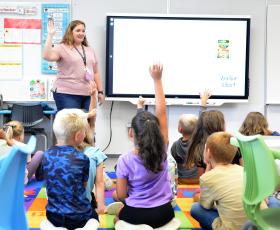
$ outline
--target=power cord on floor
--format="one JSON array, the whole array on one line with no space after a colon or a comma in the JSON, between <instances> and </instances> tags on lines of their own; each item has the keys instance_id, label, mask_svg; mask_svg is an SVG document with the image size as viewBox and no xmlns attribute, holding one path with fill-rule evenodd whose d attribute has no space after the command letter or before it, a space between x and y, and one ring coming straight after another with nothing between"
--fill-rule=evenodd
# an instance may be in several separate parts
<instances>
[{"instance_id":1,"label":"power cord on floor","mask_svg":"<svg viewBox=\"0 0 280 230\"><path fill-rule=\"evenodd\" d=\"M109 123L110 135L108 144L106 146L102 151L102 152L106 152L104 151L110 146L112 138L112 113L114 102L115 101L112 101L110 111L109 119Z\"/></svg>"}]
</instances>

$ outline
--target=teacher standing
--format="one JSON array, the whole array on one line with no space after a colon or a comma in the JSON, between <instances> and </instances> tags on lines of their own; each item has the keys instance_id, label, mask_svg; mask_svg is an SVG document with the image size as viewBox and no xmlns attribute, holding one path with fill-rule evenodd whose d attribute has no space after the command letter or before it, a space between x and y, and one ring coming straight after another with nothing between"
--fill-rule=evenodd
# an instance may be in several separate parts
<instances>
[{"instance_id":1,"label":"teacher standing","mask_svg":"<svg viewBox=\"0 0 280 230\"><path fill-rule=\"evenodd\" d=\"M94 50L90 47L89 47L85 32L85 23L79 20L72 21L68 26L60 44L54 47L53 47L52 42L55 31L54 22L51 18L48 23L48 36L43 51L43 58L48 61L55 61L57 64L57 77L54 83L52 91L53 91L53 95L56 105L58 111L67 108L75 108L88 110L89 108L91 95L96 92L97 87L99 105L104 102L103 88L99 72L97 59Z\"/></svg>"}]
</instances>

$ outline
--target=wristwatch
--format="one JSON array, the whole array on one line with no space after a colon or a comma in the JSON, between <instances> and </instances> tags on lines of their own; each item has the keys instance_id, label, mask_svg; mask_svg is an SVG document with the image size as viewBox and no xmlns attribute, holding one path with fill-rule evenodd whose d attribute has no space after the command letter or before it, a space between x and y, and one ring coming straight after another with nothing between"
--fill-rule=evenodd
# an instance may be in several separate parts
<instances>
[{"instance_id":1,"label":"wristwatch","mask_svg":"<svg viewBox=\"0 0 280 230\"><path fill-rule=\"evenodd\" d=\"M104 92L102 91L98 91L98 94L104 94Z\"/></svg>"}]
</instances>

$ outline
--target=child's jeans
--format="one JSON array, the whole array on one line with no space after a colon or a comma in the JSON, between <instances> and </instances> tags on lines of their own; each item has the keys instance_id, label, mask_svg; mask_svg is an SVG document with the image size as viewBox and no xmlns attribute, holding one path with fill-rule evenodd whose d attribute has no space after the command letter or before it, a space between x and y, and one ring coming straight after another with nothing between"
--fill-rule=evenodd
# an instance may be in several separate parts
<instances>
[{"instance_id":1,"label":"child's jeans","mask_svg":"<svg viewBox=\"0 0 280 230\"><path fill-rule=\"evenodd\" d=\"M198 202L194 202L192 206L190 212L192 217L197 220L200 224L203 230L212 230L212 224L215 218L219 217L218 211L215 209L206 209L201 206Z\"/></svg>"},{"instance_id":2,"label":"child's jeans","mask_svg":"<svg viewBox=\"0 0 280 230\"><path fill-rule=\"evenodd\" d=\"M271 208L280 208L280 200L273 196L269 196L268 199L268 207Z\"/></svg>"}]
</instances>

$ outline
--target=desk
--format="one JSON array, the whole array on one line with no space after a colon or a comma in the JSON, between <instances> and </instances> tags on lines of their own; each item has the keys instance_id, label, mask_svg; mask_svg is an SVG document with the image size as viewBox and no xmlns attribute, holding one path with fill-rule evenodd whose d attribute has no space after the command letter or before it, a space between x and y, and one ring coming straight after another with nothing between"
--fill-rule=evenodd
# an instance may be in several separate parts
<instances>
[{"instance_id":1,"label":"desk","mask_svg":"<svg viewBox=\"0 0 280 230\"><path fill-rule=\"evenodd\" d=\"M50 115L50 122L51 126L49 127L51 127L50 132L50 140L52 144L54 143L53 132L52 128L53 124L54 117L57 111L55 110L45 110L43 111L44 115ZM0 128L3 127L3 117L6 115L11 115L12 111L10 110L0 110Z\"/></svg>"}]
</instances>

